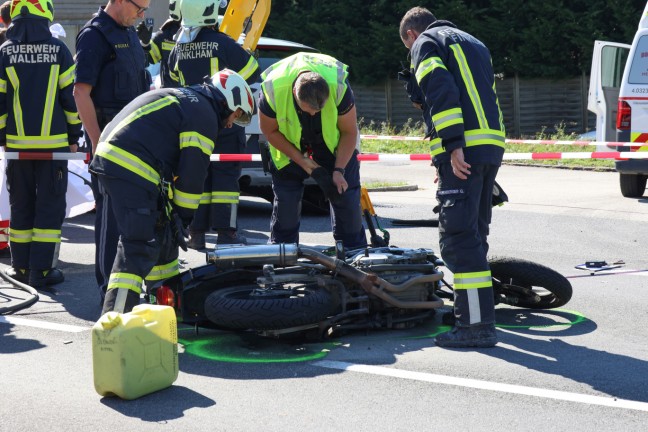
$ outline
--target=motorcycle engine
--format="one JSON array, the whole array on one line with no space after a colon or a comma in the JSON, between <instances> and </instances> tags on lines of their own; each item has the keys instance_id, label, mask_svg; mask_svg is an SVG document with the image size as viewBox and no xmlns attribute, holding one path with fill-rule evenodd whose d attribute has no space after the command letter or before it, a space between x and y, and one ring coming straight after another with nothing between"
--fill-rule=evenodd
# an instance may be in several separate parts
<instances>
[{"instance_id":1,"label":"motorcycle engine","mask_svg":"<svg viewBox=\"0 0 648 432\"><path fill-rule=\"evenodd\" d=\"M380 277L393 284L399 285L430 272L429 266L433 264L430 257L434 254L428 249L379 248L374 250L369 249L369 253L354 259L354 264L360 268L377 273ZM429 283L412 284L407 290L402 291L391 294L396 298L403 301L426 301L429 297L430 293L435 291L433 285Z\"/></svg>"},{"instance_id":2,"label":"motorcycle engine","mask_svg":"<svg viewBox=\"0 0 648 432\"><path fill-rule=\"evenodd\" d=\"M354 260L357 266L362 267L383 264L420 264L429 263L428 258L432 252L430 249L413 249L391 248L379 248L372 250L370 249L368 254L361 256Z\"/></svg>"}]
</instances>

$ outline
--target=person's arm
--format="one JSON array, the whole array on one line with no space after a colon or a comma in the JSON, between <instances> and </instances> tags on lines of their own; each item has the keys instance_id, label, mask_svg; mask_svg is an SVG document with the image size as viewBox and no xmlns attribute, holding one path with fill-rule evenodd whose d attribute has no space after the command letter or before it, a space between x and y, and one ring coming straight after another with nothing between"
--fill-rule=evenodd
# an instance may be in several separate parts
<instances>
[{"instance_id":1,"label":"person's arm","mask_svg":"<svg viewBox=\"0 0 648 432\"><path fill-rule=\"evenodd\" d=\"M356 109L355 104L348 112L338 117L337 126L340 133L340 138L336 153L335 167L345 169L355 150L358 130ZM342 194L349 187L342 173L338 171L334 171L332 175L333 181L337 187L338 193Z\"/></svg>"},{"instance_id":2,"label":"person's arm","mask_svg":"<svg viewBox=\"0 0 648 432\"><path fill-rule=\"evenodd\" d=\"M94 104L91 98L91 92L93 87L88 84L82 83L75 83L73 93L79 116L86 132L91 142L92 154L95 154L101 132L97 118Z\"/></svg>"},{"instance_id":3,"label":"person's arm","mask_svg":"<svg viewBox=\"0 0 648 432\"><path fill-rule=\"evenodd\" d=\"M465 141L463 115L460 100L460 91L452 75L448 70L442 59L446 57L441 47L433 41L427 41L420 44L416 43L412 50L412 57L417 81L425 98L425 107L430 107L428 115L438 136L442 139L442 144L447 153L451 153L451 164L455 175L461 179L466 179L470 172L470 165L464 161L463 149L466 145Z\"/></svg>"},{"instance_id":4,"label":"person's arm","mask_svg":"<svg viewBox=\"0 0 648 432\"><path fill-rule=\"evenodd\" d=\"M259 122L261 130L273 147L283 153L310 175L315 168L319 167L319 165L311 159L303 155L298 148L289 141L279 130L279 125L276 119L265 115L260 109L258 113L259 118Z\"/></svg>"}]
</instances>

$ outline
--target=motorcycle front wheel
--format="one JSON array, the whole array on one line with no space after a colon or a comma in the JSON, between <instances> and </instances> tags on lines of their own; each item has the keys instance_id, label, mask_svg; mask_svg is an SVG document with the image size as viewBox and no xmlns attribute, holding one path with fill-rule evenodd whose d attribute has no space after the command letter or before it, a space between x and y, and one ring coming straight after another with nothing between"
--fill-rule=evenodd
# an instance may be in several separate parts
<instances>
[{"instance_id":1,"label":"motorcycle front wheel","mask_svg":"<svg viewBox=\"0 0 648 432\"><path fill-rule=\"evenodd\" d=\"M543 265L525 260L507 257L497 257L489 260L492 276L494 280L495 294L500 296L500 301L516 306L534 309L548 309L561 307L571 299L573 290L569 281L559 273Z\"/></svg>"},{"instance_id":2,"label":"motorcycle front wheel","mask_svg":"<svg viewBox=\"0 0 648 432\"><path fill-rule=\"evenodd\" d=\"M210 321L225 328L236 329L272 330L288 328L317 323L327 318L335 307L335 302L330 292L322 288L305 286L291 290L276 290L269 294L259 293L257 285L245 285L215 291L206 298L205 305L205 314Z\"/></svg>"}]
</instances>

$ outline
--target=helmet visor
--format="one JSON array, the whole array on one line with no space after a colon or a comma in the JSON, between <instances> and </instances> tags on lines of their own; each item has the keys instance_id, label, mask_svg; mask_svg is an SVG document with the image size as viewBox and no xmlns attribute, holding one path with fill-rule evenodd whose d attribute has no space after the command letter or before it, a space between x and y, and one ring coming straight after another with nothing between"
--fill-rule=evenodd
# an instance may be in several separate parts
<instances>
[{"instance_id":1,"label":"helmet visor","mask_svg":"<svg viewBox=\"0 0 648 432\"><path fill-rule=\"evenodd\" d=\"M244 127L248 126L251 122L252 118L252 114L251 113L247 113L243 111L240 117L233 121L233 123L238 125Z\"/></svg>"}]
</instances>

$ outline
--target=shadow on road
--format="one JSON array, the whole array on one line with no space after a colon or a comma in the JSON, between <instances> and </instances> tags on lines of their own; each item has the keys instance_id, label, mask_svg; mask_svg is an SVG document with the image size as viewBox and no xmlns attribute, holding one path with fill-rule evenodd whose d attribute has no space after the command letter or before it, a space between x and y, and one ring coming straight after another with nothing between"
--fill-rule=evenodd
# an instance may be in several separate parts
<instances>
[{"instance_id":1,"label":"shadow on road","mask_svg":"<svg viewBox=\"0 0 648 432\"><path fill-rule=\"evenodd\" d=\"M3 340L0 344L0 354L12 354L25 352L43 348L46 347L41 342L33 339L24 339L14 336L12 330L14 326L13 324L3 323L0 326L0 340Z\"/></svg>"},{"instance_id":2,"label":"shadow on road","mask_svg":"<svg viewBox=\"0 0 648 432\"><path fill-rule=\"evenodd\" d=\"M217 405L215 401L185 387L174 385L166 389L144 396L133 401L123 400L117 397L104 397L100 400L102 404L126 416L134 418L138 418L145 422L160 423L184 417L186 411L195 408L208 408ZM173 400L173 404L168 402Z\"/></svg>"},{"instance_id":3,"label":"shadow on road","mask_svg":"<svg viewBox=\"0 0 648 432\"><path fill-rule=\"evenodd\" d=\"M557 327L546 327L519 328L502 326L498 332L500 343L496 349L482 350L483 353L510 363L514 363L529 369L553 375L559 375L574 381L583 383L600 392L618 398L648 402L648 388L642 383L638 383L635 377L648 375L648 361L642 360L628 356L571 344L567 341L569 337L593 332L598 326L592 321L586 319L578 324L561 329ZM562 314L563 319L572 319L560 311L535 311L534 314ZM560 336L547 339L537 339L537 335L548 336ZM546 317L539 317L541 323ZM510 312L508 318L512 318Z\"/></svg>"}]
</instances>

